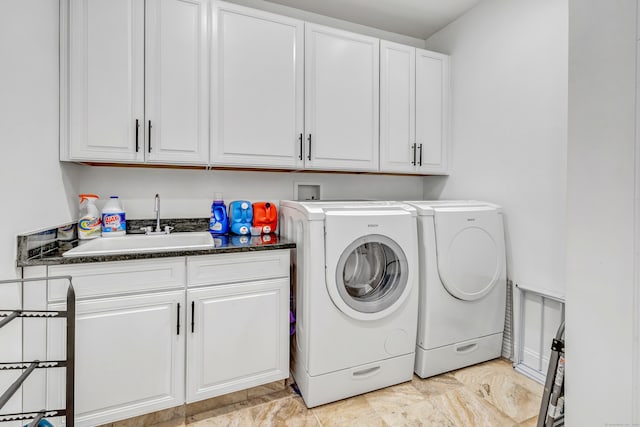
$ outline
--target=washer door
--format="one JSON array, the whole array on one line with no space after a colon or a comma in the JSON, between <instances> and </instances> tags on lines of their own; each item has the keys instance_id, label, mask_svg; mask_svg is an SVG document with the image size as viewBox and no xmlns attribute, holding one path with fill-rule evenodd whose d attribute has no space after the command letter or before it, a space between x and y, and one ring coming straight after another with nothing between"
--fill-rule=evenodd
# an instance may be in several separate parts
<instances>
[{"instance_id":1,"label":"washer door","mask_svg":"<svg viewBox=\"0 0 640 427\"><path fill-rule=\"evenodd\" d=\"M369 235L357 239L347 247L338 260L335 279L340 297L350 308L363 313L376 313L387 309L395 304L403 294L407 284L407 260L404 253L397 243L385 236L379 235Z\"/></svg>"},{"instance_id":2,"label":"washer door","mask_svg":"<svg viewBox=\"0 0 640 427\"><path fill-rule=\"evenodd\" d=\"M346 315L359 320L376 320L387 316L400 307L410 293L410 286L415 276L410 272L408 259L403 247L411 248L417 244L415 227L411 227L413 218L409 217L364 215L361 217L335 214L327 216L325 224L326 238L326 282L328 294L336 307ZM370 225L376 225L377 234L371 234ZM402 239L406 234L408 241Z\"/></svg>"},{"instance_id":3,"label":"washer door","mask_svg":"<svg viewBox=\"0 0 640 427\"><path fill-rule=\"evenodd\" d=\"M453 296L461 300L472 301L480 299L492 291L494 287L506 281L504 235L501 215L495 209L487 208L456 208L446 209L436 209L435 216L435 227L439 277L446 290Z\"/></svg>"}]
</instances>

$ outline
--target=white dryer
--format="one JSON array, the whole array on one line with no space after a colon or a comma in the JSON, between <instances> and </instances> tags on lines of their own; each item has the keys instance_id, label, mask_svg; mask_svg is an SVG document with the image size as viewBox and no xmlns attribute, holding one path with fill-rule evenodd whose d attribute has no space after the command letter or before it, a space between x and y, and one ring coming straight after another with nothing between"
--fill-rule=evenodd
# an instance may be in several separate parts
<instances>
[{"instance_id":1,"label":"white dryer","mask_svg":"<svg viewBox=\"0 0 640 427\"><path fill-rule=\"evenodd\" d=\"M292 346L292 372L306 405L312 407L410 380L413 374L418 307L418 252L416 210L408 205L396 202L306 202L280 201L280 234L297 244L292 253L296 325Z\"/></svg>"},{"instance_id":2,"label":"white dryer","mask_svg":"<svg viewBox=\"0 0 640 427\"><path fill-rule=\"evenodd\" d=\"M415 372L422 378L428 377L495 358L501 355L506 303L506 260L502 209L498 206L490 203L471 201L406 201L418 210L420 273L419 319L416 352Z\"/></svg>"}]
</instances>

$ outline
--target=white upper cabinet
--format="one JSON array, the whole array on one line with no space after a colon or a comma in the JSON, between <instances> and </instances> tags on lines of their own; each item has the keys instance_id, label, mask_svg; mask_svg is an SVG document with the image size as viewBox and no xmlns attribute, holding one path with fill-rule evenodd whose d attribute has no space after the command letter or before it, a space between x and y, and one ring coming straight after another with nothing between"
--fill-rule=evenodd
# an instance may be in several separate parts
<instances>
[{"instance_id":1,"label":"white upper cabinet","mask_svg":"<svg viewBox=\"0 0 640 427\"><path fill-rule=\"evenodd\" d=\"M207 0L72 0L62 3L62 91L61 160L137 163L145 161L172 164L206 164L208 160L208 25Z\"/></svg>"},{"instance_id":2,"label":"white upper cabinet","mask_svg":"<svg viewBox=\"0 0 640 427\"><path fill-rule=\"evenodd\" d=\"M408 46L385 41L381 41L380 104L380 169L387 172L410 173L415 173L417 163L415 139L415 48Z\"/></svg>"},{"instance_id":3,"label":"white upper cabinet","mask_svg":"<svg viewBox=\"0 0 640 427\"><path fill-rule=\"evenodd\" d=\"M165 163L207 164L209 150L208 41L207 21L208 13L208 0L149 0L146 4L146 109L145 113L146 139L146 157L149 162Z\"/></svg>"},{"instance_id":4,"label":"white upper cabinet","mask_svg":"<svg viewBox=\"0 0 640 427\"><path fill-rule=\"evenodd\" d=\"M69 4L62 2L69 14L63 14L62 26L67 18L69 31L62 43L63 50L68 48L68 62L63 62L61 73L61 91L68 90L68 97L63 97L61 131L61 156L62 160L114 161L135 163L143 161L144 80L144 0L71 0Z\"/></svg>"},{"instance_id":5,"label":"white upper cabinet","mask_svg":"<svg viewBox=\"0 0 640 427\"><path fill-rule=\"evenodd\" d=\"M448 170L449 84L449 56L420 49L416 49L416 141L418 153L418 165L420 173L446 174Z\"/></svg>"},{"instance_id":6,"label":"white upper cabinet","mask_svg":"<svg viewBox=\"0 0 640 427\"><path fill-rule=\"evenodd\" d=\"M448 146L447 140L449 83L448 78L448 56L390 42L382 41L381 46L381 107L380 170L386 172L426 174L447 174Z\"/></svg>"},{"instance_id":7,"label":"white upper cabinet","mask_svg":"<svg viewBox=\"0 0 640 427\"><path fill-rule=\"evenodd\" d=\"M309 169L377 171L378 165L379 123L379 39L307 23L305 34L305 167Z\"/></svg>"},{"instance_id":8,"label":"white upper cabinet","mask_svg":"<svg viewBox=\"0 0 640 427\"><path fill-rule=\"evenodd\" d=\"M70 161L188 165L210 165L215 167L434 174L448 174L449 56L217 0L61 0L61 88L60 159Z\"/></svg>"},{"instance_id":9,"label":"white upper cabinet","mask_svg":"<svg viewBox=\"0 0 640 427\"><path fill-rule=\"evenodd\" d=\"M303 129L303 51L304 23L301 21L219 1L213 9L214 34L212 49L212 146L211 161L212 165L287 168L299 168L303 166L301 144Z\"/></svg>"}]
</instances>

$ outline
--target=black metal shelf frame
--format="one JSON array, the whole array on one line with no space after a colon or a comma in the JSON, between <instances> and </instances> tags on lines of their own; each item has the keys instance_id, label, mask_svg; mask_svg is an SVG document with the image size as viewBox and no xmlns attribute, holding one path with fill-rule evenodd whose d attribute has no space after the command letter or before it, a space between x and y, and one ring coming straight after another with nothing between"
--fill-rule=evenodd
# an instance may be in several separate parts
<instances>
[{"instance_id":1,"label":"black metal shelf frame","mask_svg":"<svg viewBox=\"0 0 640 427\"><path fill-rule=\"evenodd\" d=\"M66 318L66 360L48 361L42 361L38 360L7 363L0 363L0 371L7 370L23 370L22 374L18 377L0 397L0 411L20 388L24 382L36 368L66 368L66 407L62 409L50 410L43 409L39 411L25 412L0 415L0 422L31 420L28 427L36 427L43 418L60 417L65 417L65 427L74 427L75 339L75 293L71 281L71 276L55 276L34 278L1 280L0 285L31 282L53 280L68 280L68 286L66 300L66 310L25 310L23 306L19 309L6 309L0 308L0 329L17 318Z\"/></svg>"}]
</instances>

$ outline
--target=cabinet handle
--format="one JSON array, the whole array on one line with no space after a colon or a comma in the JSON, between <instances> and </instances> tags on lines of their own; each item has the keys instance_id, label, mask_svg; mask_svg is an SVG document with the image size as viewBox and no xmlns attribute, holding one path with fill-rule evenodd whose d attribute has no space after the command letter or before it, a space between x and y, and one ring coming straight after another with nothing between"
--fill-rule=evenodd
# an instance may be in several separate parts
<instances>
[{"instance_id":1,"label":"cabinet handle","mask_svg":"<svg viewBox=\"0 0 640 427\"><path fill-rule=\"evenodd\" d=\"M419 166L422 166L422 156L423 148L423 144L420 144L419 147Z\"/></svg>"},{"instance_id":2,"label":"cabinet handle","mask_svg":"<svg viewBox=\"0 0 640 427\"><path fill-rule=\"evenodd\" d=\"M180 335L180 303L177 303L177 325L176 323L177 331L177 335Z\"/></svg>"},{"instance_id":3,"label":"cabinet handle","mask_svg":"<svg viewBox=\"0 0 640 427\"><path fill-rule=\"evenodd\" d=\"M135 124L135 150L137 154L139 151L139 121L140 120L136 119Z\"/></svg>"},{"instance_id":4,"label":"cabinet handle","mask_svg":"<svg viewBox=\"0 0 640 427\"><path fill-rule=\"evenodd\" d=\"M303 160L303 135L301 132L299 135L300 150L299 159L302 160Z\"/></svg>"},{"instance_id":5,"label":"cabinet handle","mask_svg":"<svg viewBox=\"0 0 640 427\"><path fill-rule=\"evenodd\" d=\"M311 158L311 152L312 136L313 135L309 134L308 139L309 146L308 153L308 157L307 157L310 162Z\"/></svg>"},{"instance_id":6,"label":"cabinet handle","mask_svg":"<svg viewBox=\"0 0 640 427\"><path fill-rule=\"evenodd\" d=\"M416 163L416 144L414 144L412 145L413 155L413 161L411 162L415 167Z\"/></svg>"},{"instance_id":7,"label":"cabinet handle","mask_svg":"<svg viewBox=\"0 0 640 427\"><path fill-rule=\"evenodd\" d=\"M148 151L150 154L152 150L151 141L151 131L152 127L151 120L149 120L148 123Z\"/></svg>"},{"instance_id":8,"label":"cabinet handle","mask_svg":"<svg viewBox=\"0 0 640 427\"><path fill-rule=\"evenodd\" d=\"M192 312L191 321L191 332L194 333L195 319L194 321L195 311L195 303L193 300L191 303Z\"/></svg>"}]
</instances>

